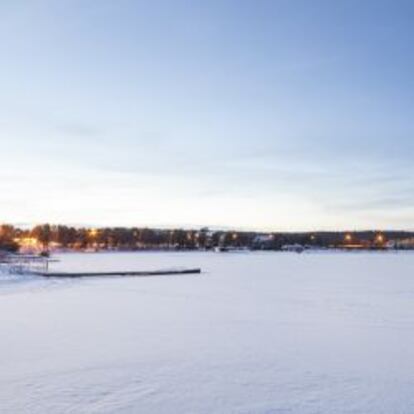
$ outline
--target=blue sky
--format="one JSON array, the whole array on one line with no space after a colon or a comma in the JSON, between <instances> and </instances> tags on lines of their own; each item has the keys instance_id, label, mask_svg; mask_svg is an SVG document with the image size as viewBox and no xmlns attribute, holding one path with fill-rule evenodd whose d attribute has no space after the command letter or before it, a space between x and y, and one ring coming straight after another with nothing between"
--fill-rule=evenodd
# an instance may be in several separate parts
<instances>
[{"instance_id":1,"label":"blue sky","mask_svg":"<svg viewBox=\"0 0 414 414\"><path fill-rule=\"evenodd\" d=\"M3 0L0 4L0 145L0 220L15 223L56 222L101 225L219 226L273 230L352 229L361 228L414 228L414 76L413 29L414 3L410 1L301 1L291 0L211 1Z\"/></svg>"}]
</instances>

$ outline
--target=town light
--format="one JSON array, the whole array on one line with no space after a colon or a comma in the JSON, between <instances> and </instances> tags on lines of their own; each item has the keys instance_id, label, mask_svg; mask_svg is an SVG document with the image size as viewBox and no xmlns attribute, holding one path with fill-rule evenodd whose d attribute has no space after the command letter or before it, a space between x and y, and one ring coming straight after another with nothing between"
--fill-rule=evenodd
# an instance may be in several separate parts
<instances>
[{"instance_id":1,"label":"town light","mask_svg":"<svg viewBox=\"0 0 414 414\"><path fill-rule=\"evenodd\" d=\"M345 235L345 241L347 242L351 242L352 240L352 235L348 233Z\"/></svg>"},{"instance_id":2,"label":"town light","mask_svg":"<svg viewBox=\"0 0 414 414\"><path fill-rule=\"evenodd\" d=\"M92 237L96 237L98 233L98 230L96 229L90 229L89 231L89 235Z\"/></svg>"},{"instance_id":3,"label":"town light","mask_svg":"<svg viewBox=\"0 0 414 414\"><path fill-rule=\"evenodd\" d=\"M23 237L21 238L15 238L14 241L15 242L21 247L24 248L37 248L39 244L39 242L36 238L32 237Z\"/></svg>"}]
</instances>

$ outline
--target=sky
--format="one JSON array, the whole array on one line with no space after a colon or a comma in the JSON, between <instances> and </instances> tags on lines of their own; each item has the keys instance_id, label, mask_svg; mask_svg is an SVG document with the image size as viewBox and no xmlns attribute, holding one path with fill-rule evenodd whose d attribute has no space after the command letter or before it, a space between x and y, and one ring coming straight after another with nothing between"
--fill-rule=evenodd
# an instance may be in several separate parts
<instances>
[{"instance_id":1,"label":"sky","mask_svg":"<svg viewBox=\"0 0 414 414\"><path fill-rule=\"evenodd\" d=\"M414 25L414 2L406 0L334 0L212 0L208 1L154 0L1 0L0 5L0 149L0 221L18 224L57 223L104 226L203 226L280 231L347 229L414 229Z\"/></svg>"}]
</instances>

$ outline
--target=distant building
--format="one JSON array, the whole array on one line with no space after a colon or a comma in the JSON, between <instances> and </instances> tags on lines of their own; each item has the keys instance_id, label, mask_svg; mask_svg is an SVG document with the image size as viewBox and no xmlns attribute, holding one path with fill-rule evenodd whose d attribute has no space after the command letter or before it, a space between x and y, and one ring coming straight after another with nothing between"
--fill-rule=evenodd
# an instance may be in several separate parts
<instances>
[{"instance_id":1,"label":"distant building","mask_svg":"<svg viewBox=\"0 0 414 414\"><path fill-rule=\"evenodd\" d=\"M400 249L408 249L406 250L414 249L414 237L412 238L410 238L398 240L393 240L389 242L388 243L389 248Z\"/></svg>"},{"instance_id":2,"label":"distant building","mask_svg":"<svg viewBox=\"0 0 414 414\"><path fill-rule=\"evenodd\" d=\"M304 251L305 249L303 245L297 243L295 244L286 244L281 247L281 250L284 251L300 253Z\"/></svg>"},{"instance_id":3,"label":"distant building","mask_svg":"<svg viewBox=\"0 0 414 414\"><path fill-rule=\"evenodd\" d=\"M272 249L274 246L275 237L271 234L267 234L265 235L257 235L253 240L252 245L253 249L261 250L265 250Z\"/></svg>"}]
</instances>

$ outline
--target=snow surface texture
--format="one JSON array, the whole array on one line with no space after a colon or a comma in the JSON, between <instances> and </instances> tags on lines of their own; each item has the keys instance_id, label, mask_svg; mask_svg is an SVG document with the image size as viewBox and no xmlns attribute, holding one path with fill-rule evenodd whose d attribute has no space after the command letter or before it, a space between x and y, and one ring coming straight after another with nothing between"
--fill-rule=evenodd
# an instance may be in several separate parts
<instances>
[{"instance_id":1,"label":"snow surface texture","mask_svg":"<svg viewBox=\"0 0 414 414\"><path fill-rule=\"evenodd\" d=\"M57 270L89 270L146 269L179 266L201 266L206 273L194 275L142 278L105 278L61 280L0 276L0 414L88 413L250 413L295 414L326 413L397 414L414 412L414 255L407 253L360 254L221 253L120 253L116 254L67 254L61 256L62 262L52 267Z\"/></svg>"}]
</instances>

